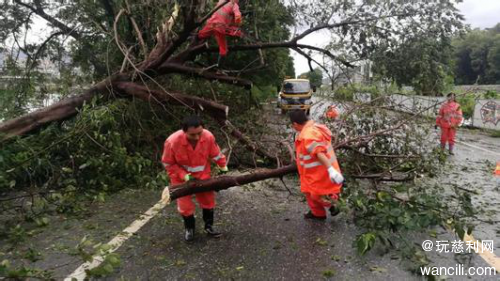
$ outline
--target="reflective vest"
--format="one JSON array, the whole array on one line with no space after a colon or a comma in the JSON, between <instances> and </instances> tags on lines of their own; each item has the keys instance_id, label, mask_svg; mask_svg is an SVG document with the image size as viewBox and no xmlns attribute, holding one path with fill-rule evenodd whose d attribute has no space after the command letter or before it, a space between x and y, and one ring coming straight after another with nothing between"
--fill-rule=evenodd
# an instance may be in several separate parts
<instances>
[{"instance_id":1,"label":"reflective vest","mask_svg":"<svg viewBox=\"0 0 500 281\"><path fill-rule=\"evenodd\" d=\"M239 9L238 0L232 0L226 4L221 8L216 11L207 22L209 24L219 24L228 26L231 25L235 25L241 23L242 17L241 13ZM219 0L217 6L223 4L226 0Z\"/></svg>"},{"instance_id":2,"label":"reflective vest","mask_svg":"<svg viewBox=\"0 0 500 281\"><path fill-rule=\"evenodd\" d=\"M455 127L459 126L462 121L463 117L462 115L462 111L459 104L453 101L451 102L447 102L442 105L439 111L439 113L436 119L436 125L441 126L439 127L446 128Z\"/></svg>"},{"instance_id":3,"label":"reflective vest","mask_svg":"<svg viewBox=\"0 0 500 281\"><path fill-rule=\"evenodd\" d=\"M327 119L336 119L339 115L339 114L335 107L329 107L325 115Z\"/></svg>"},{"instance_id":4,"label":"reflective vest","mask_svg":"<svg viewBox=\"0 0 500 281\"><path fill-rule=\"evenodd\" d=\"M500 161L498 162L497 163L496 168L494 173L496 176L500 176Z\"/></svg>"},{"instance_id":5,"label":"reflective vest","mask_svg":"<svg viewBox=\"0 0 500 281\"><path fill-rule=\"evenodd\" d=\"M317 154L321 152L325 154L330 161L331 165L341 174L341 171L333 148L331 144L331 131L324 125L315 123L311 120L307 122L295 141L297 166L300 176L301 192L322 195L336 194L340 193L342 185L334 183L330 180L327 168L317 159Z\"/></svg>"},{"instance_id":6,"label":"reflective vest","mask_svg":"<svg viewBox=\"0 0 500 281\"><path fill-rule=\"evenodd\" d=\"M204 129L198 142L195 148L189 143L183 130L180 130L168 137L164 144L164 148L162 158L162 162L168 174L172 184L174 185L183 183L185 175L189 173L194 177L198 179L209 179L211 170L210 165L210 161L214 161L220 168L226 166L226 158L221 152L219 146L215 143L215 138L212 133Z\"/></svg>"}]
</instances>

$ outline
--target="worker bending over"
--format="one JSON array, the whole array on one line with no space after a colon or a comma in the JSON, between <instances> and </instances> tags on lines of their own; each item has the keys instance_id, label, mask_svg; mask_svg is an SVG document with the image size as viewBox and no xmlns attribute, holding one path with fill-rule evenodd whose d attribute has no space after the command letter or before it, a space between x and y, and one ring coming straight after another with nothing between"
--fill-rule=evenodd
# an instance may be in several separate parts
<instances>
[{"instance_id":1,"label":"worker bending over","mask_svg":"<svg viewBox=\"0 0 500 281\"><path fill-rule=\"evenodd\" d=\"M324 125L315 122L309 119L303 110L295 110L288 113L293 127L298 133L295 142L297 167L299 172L301 191L305 194L310 211L303 216L307 219L326 220L326 214L325 208L329 209L331 215L334 216L340 212L336 205L344 179L341 173L335 153L331 144L332 134L330 130Z\"/></svg>"},{"instance_id":2,"label":"worker bending over","mask_svg":"<svg viewBox=\"0 0 500 281\"><path fill-rule=\"evenodd\" d=\"M162 158L163 163L170 179L171 186L179 185L194 179L203 180L209 179L211 170L210 161L215 162L222 172L227 172L226 158L221 152L212 133L205 129L201 119L197 116L189 116L182 121L182 129L169 136L165 142ZM205 223L204 230L209 236L218 237L222 234L216 231L213 226L214 222L215 191L209 191L195 194L196 199L203 211L203 219ZM195 227L195 205L192 199L193 195L188 195L177 199L177 208L184 220L185 230L185 240L190 241L194 239Z\"/></svg>"}]
</instances>

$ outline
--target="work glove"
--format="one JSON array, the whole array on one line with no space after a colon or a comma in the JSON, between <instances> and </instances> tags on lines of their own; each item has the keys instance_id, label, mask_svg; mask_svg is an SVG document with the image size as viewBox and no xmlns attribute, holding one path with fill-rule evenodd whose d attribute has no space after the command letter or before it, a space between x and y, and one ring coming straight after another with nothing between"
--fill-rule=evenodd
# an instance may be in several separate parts
<instances>
[{"instance_id":1,"label":"work glove","mask_svg":"<svg viewBox=\"0 0 500 281\"><path fill-rule=\"evenodd\" d=\"M226 174L228 171L228 167L226 166L222 167L219 167L219 174Z\"/></svg>"},{"instance_id":2,"label":"work glove","mask_svg":"<svg viewBox=\"0 0 500 281\"><path fill-rule=\"evenodd\" d=\"M328 168L328 172L331 182L332 180L332 183L340 184L344 181L344 177L336 170L332 167L330 167Z\"/></svg>"},{"instance_id":3,"label":"work glove","mask_svg":"<svg viewBox=\"0 0 500 281\"><path fill-rule=\"evenodd\" d=\"M235 20L235 24L238 26L242 26L243 22L243 19L240 17L236 17Z\"/></svg>"},{"instance_id":4,"label":"work glove","mask_svg":"<svg viewBox=\"0 0 500 281\"><path fill-rule=\"evenodd\" d=\"M184 180L186 182L188 182L194 179L194 177L190 174L189 173L185 175Z\"/></svg>"}]
</instances>

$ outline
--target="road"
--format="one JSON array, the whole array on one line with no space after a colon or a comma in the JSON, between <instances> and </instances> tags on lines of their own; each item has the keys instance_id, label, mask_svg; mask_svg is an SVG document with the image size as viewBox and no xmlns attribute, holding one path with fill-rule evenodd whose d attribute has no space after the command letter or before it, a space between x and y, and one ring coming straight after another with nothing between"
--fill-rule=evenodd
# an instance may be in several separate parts
<instances>
[{"instance_id":1,"label":"road","mask_svg":"<svg viewBox=\"0 0 500 281\"><path fill-rule=\"evenodd\" d=\"M219 239L210 239L201 232L201 214L197 213L198 223L197 240L191 244L183 242L183 226L174 204L169 205L155 216L120 247L117 251L121 258L121 265L104 280L182 280L186 279L203 280L300 280L323 279L348 280L421 280L422 278L409 272L398 254L377 249L362 257L357 255L353 246L355 236L361 232L354 224L350 215L342 214L325 222L304 221L302 214L307 210L307 206L298 189L298 179L292 176L284 179L291 192L290 194L280 181L271 180L221 191L217 196L216 225L225 234ZM85 237L97 243L107 243L158 201L161 190L123 190L105 202L95 206L83 217L54 216L50 218L50 224L41 232L32 236L21 246L14 250L4 243L0 245L0 259L12 259L14 264L23 264L53 271L55 279L64 279L83 263L75 253L75 246ZM476 239L495 241L495 255L500 256L500 216L497 210L500 203L499 182L493 175L494 163L500 159L500 140L491 138L478 131L460 130L455 156L450 157L444 173L436 178L423 180L421 184L438 184L470 190L474 203L480 213L476 229L473 234ZM435 266L454 266L459 258L451 253L434 254L430 256ZM27 254L28 248L41 253L41 259L34 262L14 258ZM470 266L489 266L480 256L473 254L470 258ZM431 239L452 240L457 239L445 230L438 229L438 237ZM469 278L455 277L450 280L498 280L498 278L481 276ZM417 244L430 237L415 235L414 239Z\"/></svg>"}]
</instances>

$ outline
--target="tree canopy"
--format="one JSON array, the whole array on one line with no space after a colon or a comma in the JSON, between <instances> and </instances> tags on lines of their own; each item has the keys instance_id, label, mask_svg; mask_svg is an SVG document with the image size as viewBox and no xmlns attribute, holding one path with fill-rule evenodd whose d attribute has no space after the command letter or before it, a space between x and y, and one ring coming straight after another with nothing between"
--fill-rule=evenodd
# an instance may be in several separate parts
<instances>
[{"instance_id":1,"label":"tree canopy","mask_svg":"<svg viewBox=\"0 0 500 281\"><path fill-rule=\"evenodd\" d=\"M462 37L458 37L453 40L454 54L454 64L455 80L457 84L472 84L476 83L483 84L500 84L500 23L495 26L484 30L476 29L470 31Z\"/></svg>"}]
</instances>

